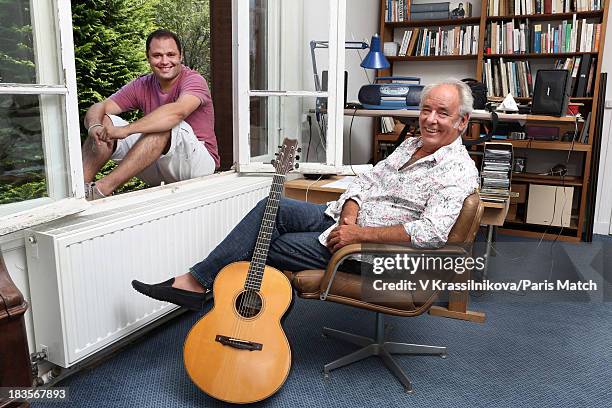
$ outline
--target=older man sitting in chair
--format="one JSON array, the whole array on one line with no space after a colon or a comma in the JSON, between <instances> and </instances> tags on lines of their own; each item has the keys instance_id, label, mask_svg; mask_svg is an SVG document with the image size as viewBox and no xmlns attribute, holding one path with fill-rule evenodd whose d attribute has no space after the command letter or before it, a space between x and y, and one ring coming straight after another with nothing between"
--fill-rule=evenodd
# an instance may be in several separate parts
<instances>
[{"instance_id":1,"label":"older man sitting in chair","mask_svg":"<svg viewBox=\"0 0 612 408\"><path fill-rule=\"evenodd\" d=\"M344 246L354 243L404 243L419 247L439 247L444 245L467 196L474 192L478 185L478 172L462 143L461 136L467 127L473 103L470 87L461 81L449 80L425 88L422 94L419 121L421 136L405 140L387 159L380 162L370 171L361 175L357 179L337 201L322 205L287 199L281 199L267 260L267 264L281 270L324 269L333 253ZM186 273L158 284L147 284L134 280L131 285L139 292L156 299L166 301L198 311L212 296L212 285L217 274L225 266L233 262L251 259L265 207L263 199L205 259L195 265Z\"/></svg>"}]
</instances>

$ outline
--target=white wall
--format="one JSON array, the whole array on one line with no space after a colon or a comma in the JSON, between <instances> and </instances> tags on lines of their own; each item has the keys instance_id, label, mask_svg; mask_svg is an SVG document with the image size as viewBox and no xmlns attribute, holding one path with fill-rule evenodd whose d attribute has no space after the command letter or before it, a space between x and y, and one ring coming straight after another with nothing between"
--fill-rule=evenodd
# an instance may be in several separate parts
<instances>
[{"instance_id":1,"label":"white wall","mask_svg":"<svg viewBox=\"0 0 612 408\"><path fill-rule=\"evenodd\" d=\"M612 183L612 129L611 131L612 120L612 18L609 18L606 31L606 35L602 66L602 72L608 73L606 96L606 106L610 106L610 108L606 107L604 115L601 144L600 165L598 176L597 194L594 227L594 233L601 234L608 234L612 233L611 221L612 215L612 189L609 187Z\"/></svg>"},{"instance_id":2,"label":"white wall","mask_svg":"<svg viewBox=\"0 0 612 408\"><path fill-rule=\"evenodd\" d=\"M346 41L363 41L370 44L372 35L379 32L379 0L347 0ZM372 156L372 151L374 124L373 119L355 117L351 128L351 117L347 115L344 121L344 164L360 164L367 163ZM375 74L374 70L365 70L359 66L369 50L347 50L345 64L348 76L347 101L358 101L358 94L360 87L374 80ZM351 136L352 149L349 163L349 132Z\"/></svg>"}]
</instances>

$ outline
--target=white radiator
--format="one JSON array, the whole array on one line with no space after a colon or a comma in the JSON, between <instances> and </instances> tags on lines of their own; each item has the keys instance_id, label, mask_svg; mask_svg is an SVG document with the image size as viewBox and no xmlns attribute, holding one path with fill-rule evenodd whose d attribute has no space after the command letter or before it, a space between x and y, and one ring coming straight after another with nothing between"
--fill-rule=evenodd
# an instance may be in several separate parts
<instances>
[{"instance_id":1,"label":"white radiator","mask_svg":"<svg viewBox=\"0 0 612 408\"><path fill-rule=\"evenodd\" d=\"M204 258L257 202L268 194L271 178L261 177L228 177L228 180L193 190L172 194L150 202L137 204L87 216L75 216L30 230L26 235L26 250L36 351L46 350L49 361L63 367L68 367L126 336L175 309L176 306L154 300L139 294L132 289L131 280L136 279L146 282L159 282L187 271L190 266Z\"/></svg>"}]
</instances>

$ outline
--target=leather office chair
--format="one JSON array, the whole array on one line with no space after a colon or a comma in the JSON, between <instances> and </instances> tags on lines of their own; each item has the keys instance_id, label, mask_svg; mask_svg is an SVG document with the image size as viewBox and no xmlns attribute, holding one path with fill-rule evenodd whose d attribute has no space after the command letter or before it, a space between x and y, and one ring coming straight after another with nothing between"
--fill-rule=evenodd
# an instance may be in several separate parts
<instances>
[{"instance_id":1,"label":"leather office chair","mask_svg":"<svg viewBox=\"0 0 612 408\"><path fill-rule=\"evenodd\" d=\"M363 299L362 288L363 280L360 274L342 272L337 269L343 261L356 254L372 253L379 254L402 254L442 256L471 256L471 246L477 233L484 208L477 192L465 198L461 212L449 235L447 245L441 249L423 250L399 245L373 245L355 244L347 246L336 252L331 259L326 270L306 270L288 274L293 286L301 298L326 300L369 310L376 312L375 337L371 338L324 327L323 334L360 346L359 350L325 365L324 370L326 378L330 371L361 360L373 355L378 356L400 381L408 394L413 392L410 380L393 358L391 354L436 355L446 358L446 347L432 346L390 342L385 339L383 314L408 317L417 316L427 311L437 299L439 293L434 290L423 290L417 287L415 291L395 291L385 296L384 301L369 301ZM442 272L435 271L437 279L457 282L461 280L467 280L469 273L458 275L453 271ZM413 276L417 279L424 279L430 271L419 271Z\"/></svg>"}]
</instances>

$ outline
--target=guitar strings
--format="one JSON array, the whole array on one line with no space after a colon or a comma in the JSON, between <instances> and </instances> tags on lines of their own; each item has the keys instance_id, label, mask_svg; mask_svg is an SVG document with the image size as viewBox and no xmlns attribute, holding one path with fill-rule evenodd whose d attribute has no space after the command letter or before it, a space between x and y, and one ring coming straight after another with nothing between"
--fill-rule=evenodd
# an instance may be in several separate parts
<instances>
[{"instance_id":1,"label":"guitar strings","mask_svg":"<svg viewBox=\"0 0 612 408\"><path fill-rule=\"evenodd\" d=\"M270 238L274 230L279 197L282 186L279 175L275 175L264 213L262 217L260 228L253 253L245 285L246 293L241 299L239 307L239 316L235 324L233 338L250 341L248 338L242 339L244 330L248 325L242 321L242 317L246 315L247 306L258 296L255 289L261 284L261 278L265 270L265 263L267 256L267 249L269 248L270 240L261 240L265 234L270 234ZM229 378L237 379L238 375L238 365L233 365L233 372ZM226 361L229 353L227 353L224 359L224 366L227 366Z\"/></svg>"},{"instance_id":2,"label":"guitar strings","mask_svg":"<svg viewBox=\"0 0 612 408\"><path fill-rule=\"evenodd\" d=\"M281 193L284 175L275 174L273 183L264 212L252 258L249 268L245 285L245 293L241 298L238 312L241 317L246 316L252 317L251 314L254 310L247 312L250 309L254 309L258 295L258 288L261 289L261 285L271 238L275 228L277 211ZM234 329L234 338L241 339L243 328L246 327L241 320Z\"/></svg>"}]
</instances>

